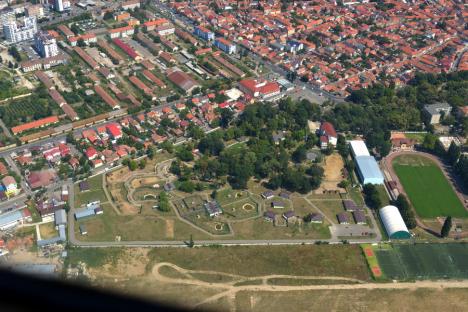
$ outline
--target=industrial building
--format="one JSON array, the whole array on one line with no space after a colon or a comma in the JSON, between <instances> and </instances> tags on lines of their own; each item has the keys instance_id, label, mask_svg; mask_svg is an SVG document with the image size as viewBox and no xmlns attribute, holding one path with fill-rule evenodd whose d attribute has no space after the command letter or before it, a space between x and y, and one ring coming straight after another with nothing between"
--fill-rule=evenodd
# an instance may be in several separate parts
<instances>
[{"instance_id":1,"label":"industrial building","mask_svg":"<svg viewBox=\"0 0 468 312\"><path fill-rule=\"evenodd\" d=\"M384 178L377 163L374 158L375 157L369 156L359 156L355 158L358 175L362 184L364 185L369 183L372 184L384 184Z\"/></svg>"},{"instance_id":2,"label":"industrial building","mask_svg":"<svg viewBox=\"0 0 468 312\"><path fill-rule=\"evenodd\" d=\"M353 140L349 142L351 150L351 152L354 158L358 157L359 156L370 156L369 152L366 145L364 141L360 140Z\"/></svg>"},{"instance_id":3,"label":"industrial building","mask_svg":"<svg viewBox=\"0 0 468 312\"><path fill-rule=\"evenodd\" d=\"M381 220L390 239L407 239L412 238L397 207L390 205L380 208L379 213Z\"/></svg>"},{"instance_id":4,"label":"industrial building","mask_svg":"<svg viewBox=\"0 0 468 312\"><path fill-rule=\"evenodd\" d=\"M356 165L358 175L360 180L362 184L384 184L384 178L378 165L374 157L370 155L366 145L364 141L354 140L349 142L351 148L351 152L354 158Z\"/></svg>"}]
</instances>

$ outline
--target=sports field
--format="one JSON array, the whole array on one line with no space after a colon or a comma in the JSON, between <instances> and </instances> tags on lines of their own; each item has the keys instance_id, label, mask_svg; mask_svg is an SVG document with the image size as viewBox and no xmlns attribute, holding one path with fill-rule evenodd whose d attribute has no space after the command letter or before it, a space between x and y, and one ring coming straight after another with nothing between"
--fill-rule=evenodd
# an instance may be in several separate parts
<instances>
[{"instance_id":1,"label":"sports field","mask_svg":"<svg viewBox=\"0 0 468 312\"><path fill-rule=\"evenodd\" d=\"M393 245L393 248L383 248L375 247L373 251L377 258L380 267L383 273L387 278L400 280L415 279L457 278L462 279L468 278L468 261L465 260L468 258L468 244L458 243L450 244L425 244L403 245Z\"/></svg>"},{"instance_id":2,"label":"sports field","mask_svg":"<svg viewBox=\"0 0 468 312\"><path fill-rule=\"evenodd\" d=\"M468 213L465 209L441 170L436 163L430 159L423 156L415 155L403 155L396 158L393 162L393 167L408 196L418 215L423 218L434 218L440 216L447 216L449 215L453 217L464 218L468 217Z\"/></svg>"}]
</instances>

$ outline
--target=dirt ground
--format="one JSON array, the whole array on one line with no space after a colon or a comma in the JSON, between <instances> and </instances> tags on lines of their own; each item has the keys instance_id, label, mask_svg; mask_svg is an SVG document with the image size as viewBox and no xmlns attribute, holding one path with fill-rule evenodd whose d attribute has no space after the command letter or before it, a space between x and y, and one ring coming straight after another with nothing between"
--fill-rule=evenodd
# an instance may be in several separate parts
<instances>
[{"instance_id":1,"label":"dirt ground","mask_svg":"<svg viewBox=\"0 0 468 312\"><path fill-rule=\"evenodd\" d=\"M166 219L166 237L171 239L174 238L174 220L170 219Z\"/></svg>"},{"instance_id":2,"label":"dirt ground","mask_svg":"<svg viewBox=\"0 0 468 312\"><path fill-rule=\"evenodd\" d=\"M322 193L325 190L335 191L336 190L342 192L346 191L336 185L343 180L342 171L344 167L344 163L341 156L337 153L333 153L325 158L324 173L324 177L322 183L319 188L316 192Z\"/></svg>"},{"instance_id":3,"label":"dirt ground","mask_svg":"<svg viewBox=\"0 0 468 312\"><path fill-rule=\"evenodd\" d=\"M136 178L131 181L131 187L135 188L143 186L152 186L158 182L160 180L155 177L145 177L143 178Z\"/></svg>"},{"instance_id":4,"label":"dirt ground","mask_svg":"<svg viewBox=\"0 0 468 312\"><path fill-rule=\"evenodd\" d=\"M166 262L150 264L147 257L149 249L138 248L125 253L114 265L109 264L89 270L96 286L110 288L128 295L137 296L145 300L157 301L192 309L223 311L284 311L288 309L294 311L393 311L434 310L464 311L468 298L468 281L420 281L409 283L376 283L338 276L315 276L269 275L252 277L222 272L188 269ZM444 303L440 301L441 296L445 298ZM183 299L179 296L183 293Z\"/></svg>"}]
</instances>

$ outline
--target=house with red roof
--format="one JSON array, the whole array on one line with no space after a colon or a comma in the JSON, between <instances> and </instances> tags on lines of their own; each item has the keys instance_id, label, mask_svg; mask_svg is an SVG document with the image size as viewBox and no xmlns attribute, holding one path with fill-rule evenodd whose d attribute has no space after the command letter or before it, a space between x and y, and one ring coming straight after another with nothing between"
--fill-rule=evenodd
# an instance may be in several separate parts
<instances>
[{"instance_id":1,"label":"house with red roof","mask_svg":"<svg viewBox=\"0 0 468 312\"><path fill-rule=\"evenodd\" d=\"M322 123L319 129L320 141L320 145L322 149L325 149L330 145L336 146L337 142L337 134L335 129L333 125L329 122L322 122Z\"/></svg>"},{"instance_id":2,"label":"house with red roof","mask_svg":"<svg viewBox=\"0 0 468 312\"><path fill-rule=\"evenodd\" d=\"M249 95L254 98L260 98L264 100L272 99L280 94L280 85L276 82L268 82L267 80L251 79L245 79L240 81L239 85L239 89L243 92Z\"/></svg>"},{"instance_id":3,"label":"house with red roof","mask_svg":"<svg viewBox=\"0 0 468 312\"><path fill-rule=\"evenodd\" d=\"M93 147L91 146L86 149L85 154L88 159L88 160L92 160L96 159L98 155L97 150Z\"/></svg>"},{"instance_id":4,"label":"house with red roof","mask_svg":"<svg viewBox=\"0 0 468 312\"><path fill-rule=\"evenodd\" d=\"M109 134L111 137L112 138L116 140L121 138L122 137L122 133L121 129L117 123L111 123L107 125L106 126L107 130Z\"/></svg>"}]
</instances>

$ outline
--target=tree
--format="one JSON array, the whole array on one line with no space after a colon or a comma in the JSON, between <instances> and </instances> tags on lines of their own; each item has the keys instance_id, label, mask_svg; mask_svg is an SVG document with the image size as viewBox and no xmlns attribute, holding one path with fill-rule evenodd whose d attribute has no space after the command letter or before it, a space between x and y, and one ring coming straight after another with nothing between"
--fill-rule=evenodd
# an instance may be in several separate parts
<instances>
[{"instance_id":1,"label":"tree","mask_svg":"<svg viewBox=\"0 0 468 312\"><path fill-rule=\"evenodd\" d=\"M190 181L184 181L180 183L178 189L181 191L188 193L193 193L193 192L195 189L195 185Z\"/></svg>"},{"instance_id":2,"label":"tree","mask_svg":"<svg viewBox=\"0 0 468 312\"><path fill-rule=\"evenodd\" d=\"M188 244L187 244L189 248L193 248L195 244L193 239L193 235L191 233L190 238Z\"/></svg>"},{"instance_id":3,"label":"tree","mask_svg":"<svg viewBox=\"0 0 468 312\"><path fill-rule=\"evenodd\" d=\"M160 144L160 148L161 148L165 150L169 153L172 153L174 151L174 147L172 143L168 140L165 141Z\"/></svg>"},{"instance_id":4,"label":"tree","mask_svg":"<svg viewBox=\"0 0 468 312\"><path fill-rule=\"evenodd\" d=\"M216 156L220 154L220 153L224 148L224 144L222 140L219 136L214 133L211 134L201 139L198 145L198 149L199 149L201 153L208 155L214 155Z\"/></svg>"},{"instance_id":5,"label":"tree","mask_svg":"<svg viewBox=\"0 0 468 312\"><path fill-rule=\"evenodd\" d=\"M79 38L77 42L77 45L80 47L85 47L86 45L85 41L81 38Z\"/></svg>"},{"instance_id":6,"label":"tree","mask_svg":"<svg viewBox=\"0 0 468 312\"><path fill-rule=\"evenodd\" d=\"M132 160L129 161L128 166L131 171L135 171L137 169L138 165L136 161L132 159Z\"/></svg>"},{"instance_id":7,"label":"tree","mask_svg":"<svg viewBox=\"0 0 468 312\"><path fill-rule=\"evenodd\" d=\"M453 141L452 141L448 150L447 154L449 161L452 165L455 165L460 157L461 153L461 150L459 146Z\"/></svg>"},{"instance_id":8,"label":"tree","mask_svg":"<svg viewBox=\"0 0 468 312\"><path fill-rule=\"evenodd\" d=\"M340 134L339 134L337 139L337 143L336 148L338 152L343 158L347 158L349 154L349 148L347 144L346 145L346 140L344 136Z\"/></svg>"},{"instance_id":9,"label":"tree","mask_svg":"<svg viewBox=\"0 0 468 312\"><path fill-rule=\"evenodd\" d=\"M188 136L196 140L198 140L204 137L205 134L202 128L199 126L195 124L191 123L187 129Z\"/></svg>"},{"instance_id":10,"label":"tree","mask_svg":"<svg viewBox=\"0 0 468 312\"><path fill-rule=\"evenodd\" d=\"M108 11L104 14L103 18L104 20L108 20L113 19L113 15L112 11Z\"/></svg>"},{"instance_id":11,"label":"tree","mask_svg":"<svg viewBox=\"0 0 468 312\"><path fill-rule=\"evenodd\" d=\"M402 217L408 229L413 229L417 226L416 221L414 213L410 206L410 205L406 198L403 194L400 194L397 198L394 204L396 205L399 210Z\"/></svg>"},{"instance_id":12,"label":"tree","mask_svg":"<svg viewBox=\"0 0 468 312\"><path fill-rule=\"evenodd\" d=\"M195 158L194 157L192 153L191 150L190 150L185 146L184 146L178 150L176 154L179 159L183 161L191 161Z\"/></svg>"},{"instance_id":13,"label":"tree","mask_svg":"<svg viewBox=\"0 0 468 312\"><path fill-rule=\"evenodd\" d=\"M170 206L168 196L166 192L161 192L159 196L159 204L158 209L161 211L166 212L170 211Z\"/></svg>"},{"instance_id":14,"label":"tree","mask_svg":"<svg viewBox=\"0 0 468 312\"><path fill-rule=\"evenodd\" d=\"M304 145L300 145L292 154L292 160L297 163L300 163L306 160L307 156L307 150Z\"/></svg>"},{"instance_id":15,"label":"tree","mask_svg":"<svg viewBox=\"0 0 468 312\"><path fill-rule=\"evenodd\" d=\"M447 217L444 222L443 226L441 230L441 237L448 237L449 234L452 227L452 220L451 216L447 216Z\"/></svg>"},{"instance_id":16,"label":"tree","mask_svg":"<svg viewBox=\"0 0 468 312\"><path fill-rule=\"evenodd\" d=\"M147 160L143 159L139 162L138 166L140 169L144 169L146 166L146 161Z\"/></svg>"},{"instance_id":17,"label":"tree","mask_svg":"<svg viewBox=\"0 0 468 312\"><path fill-rule=\"evenodd\" d=\"M375 185L369 183L364 185L363 190L363 191L365 195L365 199L366 203L370 208L375 210L381 207L382 203L380 198L379 193Z\"/></svg>"},{"instance_id":18,"label":"tree","mask_svg":"<svg viewBox=\"0 0 468 312\"><path fill-rule=\"evenodd\" d=\"M429 133L427 133L424 138L423 145L422 143L423 148L429 150L429 151L433 151L435 147L437 139L437 136L433 134Z\"/></svg>"}]
</instances>

